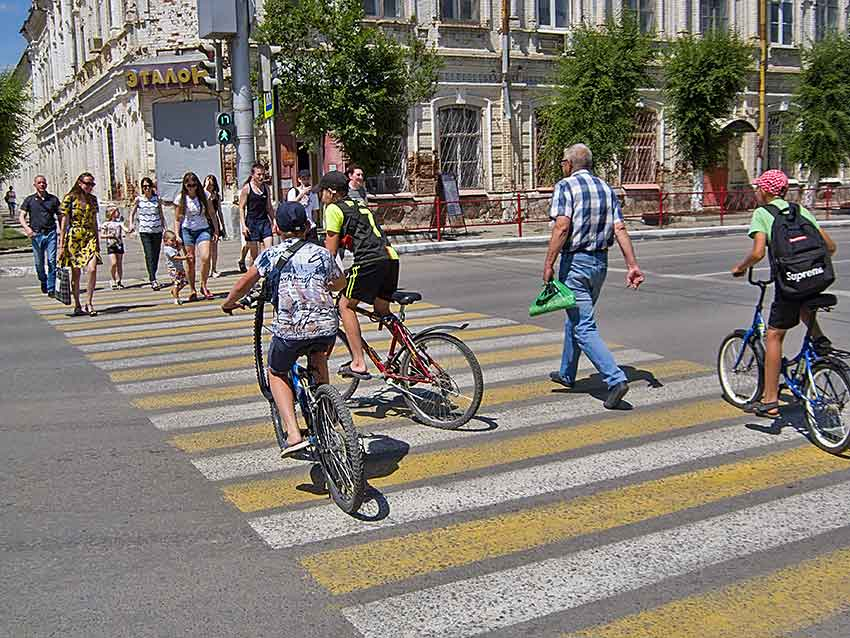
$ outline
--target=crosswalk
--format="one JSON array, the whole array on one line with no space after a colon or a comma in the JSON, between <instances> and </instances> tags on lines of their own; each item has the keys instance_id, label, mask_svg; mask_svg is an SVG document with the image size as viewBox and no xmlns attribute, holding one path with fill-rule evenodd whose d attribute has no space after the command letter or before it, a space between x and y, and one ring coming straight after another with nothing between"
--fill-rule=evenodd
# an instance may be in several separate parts
<instances>
[{"instance_id":1,"label":"crosswalk","mask_svg":"<svg viewBox=\"0 0 850 638\"><path fill-rule=\"evenodd\" d=\"M279 458L266 402L259 397L251 354L251 316L223 316L212 301L173 306L166 293L132 288L98 295L101 316L69 319L65 309L26 288L21 291L36 311L108 376L113 385L158 428L271 549L295 559L357 632L364 636L562 635L572 638L783 636L844 617L850 610L850 461L818 451L792 426L774 430L761 427L721 400L713 368L698 362L670 358L629 345L610 344L631 382L630 410L606 411L601 403L605 388L585 361L576 392L553 386L546 376L560 356L562 333L466 309L421 303L410 307L407 323L414 328L443 323L469 323L460 335L476 353L484 372L485 392L478 418L457 431L432 429L413 421L401 402L372 383L362 383L351 409L367 453L370 496L357 517L345 516L329 501L316 471L302 461ZM689 583L637 610L622 601L666 582ZM613 603L618 612L577 622L575 612ZM379 351L389 345L385 334L364 326L364 334ZM744 573L734 567L749 560L754 568ZM809 545L820 548L809 555L798 548ZM782 555L777 564L757 558Z\"/></svg>"}]
</instances>

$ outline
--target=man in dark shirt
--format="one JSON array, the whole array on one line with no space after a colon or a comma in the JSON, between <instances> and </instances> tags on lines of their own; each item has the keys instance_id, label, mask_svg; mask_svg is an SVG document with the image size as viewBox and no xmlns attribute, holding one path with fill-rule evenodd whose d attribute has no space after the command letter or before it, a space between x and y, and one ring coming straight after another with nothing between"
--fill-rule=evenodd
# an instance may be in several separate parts
<instances>
[{"instance_id":1,"label":"man in dark shirt","mask_svg":"<svg viewBox=\"0 0 850 638\"><path fill-rule=\"evenodd\" d=\"M19 220L24 232L31 240L36 271L41 284L41 291L51 297L55 295L55 274L57 250L57 221L60 215L60 201L56 196L47 192L47 180L43 175L37 175L34 181L35 193L28 196L20 206ZM45 273L45 260L48 268Z\"/></svg>"}]
</instances>

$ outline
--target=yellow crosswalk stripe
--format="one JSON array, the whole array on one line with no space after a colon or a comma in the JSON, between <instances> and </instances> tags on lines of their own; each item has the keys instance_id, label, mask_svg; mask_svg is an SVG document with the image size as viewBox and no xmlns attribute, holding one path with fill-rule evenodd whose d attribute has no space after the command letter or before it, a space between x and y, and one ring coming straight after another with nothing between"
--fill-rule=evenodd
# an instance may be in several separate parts
<instances>
[{"instance_id":1,"label":"yellow crosswalk stripe","mask_svg":"<svg viewBox=\"0 0 850 638\"><path fill-rule=\"evenodd\" d=\"M170 313L152 317L142 317L130 315L117 319L101 319L100 315L93 319L88 319L77 322L71 322L54 326L59 330L67 333L91 329L111 328L156 323L162 323L171 321L192 320L225 316L218 307L187 313Z\"/></svg>"},{"instance_id":2,"label":"yellow crosswalk stripe","mask_svg":"<svg viewBox=\"0 0 850 638\"><path fill-rule=\"evenodd\" d=\"M268 419L243 425L216 430L199 432L180 435L173 437L169 441L174 447L189 453L194 453L254 444L275 441L271 420Z\"/></svg>"},{"instance_id":3,"label":"yellow crosswalk stripe","mask_svg":"<svg viewBox=\"0 0 850 638\"><path fill-rule=\"evenodd\" d=\"M431 452L410 454L399 461L397 470L386 476L376 476L369 479L370 484L376 487L394 486L430 478L447 476L459 473L568 451L615 440L680 429L739 416L740 411L721 401L701 401L682 407L664 409L595 422L588 426L560 428L512 437L509 444L502 440ZM224 494L240 511L253 512L315 500L323 497L295 489L306 480L303 474L279 478L256 480L223 487Z\"/></svg>"},{"instance_id":4,"label":"yellow crosswalk stripe","mask_svg":"<svg viewBox=\"0 0 850 638\"><path fill-rule=\"evenodd\" d=\"M110 374L110 379L116 383L120 383L161 379L233 370L254 368L254 360L252 356L237 356L203 361L115 371ZM481 353L476 355L480 365L485 366L513 362L522 362L560 356L562 344L545 344L538 346L533 346L521 349L505 349ZM461 357L440 361L445 368L461 364ZM389 347L389 341L375 342L374 346L380 351Z\"/></svg>"},{"instance_id":5,"label":"yellow crosswalk stripe","mask_svg":"<svg viewBox=\"0 0 850 638\"><path fill-rule=\"evenodd\" d=\"M735 463L684 473L568 501L392 538L329 551L310 556L301 561L318 582L334 594L341 594L513 553L579 536L639 522L783 484L790 480L797 481L850 467L846 460L824 454L811 445ZM356 563L359 569L351 570L343 567Z\"/></svg>"},{"instance_id":6,"label":"yellow crosswalk stripe","mask_svg":"<svg viewBox=\"0 0 850 638\"><path fill-rule=\"evenodd\" d=\"M127 340L151 338L208 332L251 331L253 327L253 315L247 315L244 321L225 321L217 323L207 323L150 330L142 330L127 332L116 331L113 338L119 338ZM486 315L479 313L456 313L434 317L422 317L408 320L404 323L408 326L427 325L441 321L465 321L486 318ZM78 337L69 336L68 341L75 345L85 345L99 343L104 340L104 335L90 335ZM364 330L367 340L369 335L369 330Z\"/></svg>"},{"instance_id":7,"label":"yellow crosswalk stripe","mask_svg":"<svg viewBox=\"0 0 850 638\"><path fill-rule=\"evenodd\" d=\"M850 609L850 600L846 594L850 589L850 548L844 548L773 572L767 575L752 578L712 591L679 600L599 626L563 636L569 638L726 638L741 636L748 638L778 638L796 633Z\"/></svg>"}]
</instances>

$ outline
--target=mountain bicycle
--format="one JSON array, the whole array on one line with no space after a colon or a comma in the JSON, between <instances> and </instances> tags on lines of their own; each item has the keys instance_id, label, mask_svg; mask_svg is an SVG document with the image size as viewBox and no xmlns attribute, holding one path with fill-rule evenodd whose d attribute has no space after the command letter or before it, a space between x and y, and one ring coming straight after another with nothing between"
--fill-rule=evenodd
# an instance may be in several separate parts
<instances>
[{"instance_id":1,"label":"mountain bicycle","mask_svg":"<svg viewBox=\"0 0 850 638\"><path fill-rule=\"evenodd\" d=\"M813 443L827 452L838 454L850 447L850 369L842 359L850 356L848 352L834 349L826 356L819 355L813 346L810 327L804 336L800 352L793 359L781 358L781 374L783 385L804 405L808 432ZM719 349L717 365L718 375L724 399L739 409L761 398L764 387L764 340L766 328L762 312L766 290L771 281L754 281L752 267L748 275L749 283L760 288L760 293L749 328L736 330L725 337ZM836 296L822 293L805 303L812 312L821 311L829 312L837 303Z\"/></svg>"},{"instance_id":2,"label":"mountain bicycle","mask_svg":"<svg viewBox=\"0 0 850 638\"><path fill-rule=\"evenodd\" d=\"M354 311L378 324L379 331L386 327L392 337L386 357L382 359L376 350L363 338L364 352L377 368L385 385L400 393L405 403L421 422L441 429L457 429L466 423L476 414L482 400L484 388L483 375L479 362L469 347L460 339L448 332L467 328L468 324L434 326L413 335L404 324L406 307L422 299L421 293L398 291L390 299L401 307L398 314L379 315L373 311L357 307ZM346 400L350 399L358 388L360 379L338 375L332 381ZM338 340L345 346L351 361L351 349L344 331L339 329Z\"/></svg>"},{"instance_id":3,"label":"mountain bicycle","mask_svg":"<svg viewBox=\"0 0 850 638\"><path fill-rule=\"evenodd\" d=\"M296 362L289 373L289 378L306 425L309 446L303 451L307 459L320 465L331 497L340 509L349 514L356 512L362 503L365 492L365 454L350 412L338 390L329 384L319 384L311 367L305 367ZM266 355L272 336L270 324L273 317L267 310L276 311L267 278L260 287L256 288L239 302L244 308L254 308L253 347L256 374L260 391L269 403L271 416L278 444L283 449L286 443L286 429L273 397L268 379L270 373L267 366ZM299 357L311 355L316 349L306 349Z\"/></svg>"}]
</instances>

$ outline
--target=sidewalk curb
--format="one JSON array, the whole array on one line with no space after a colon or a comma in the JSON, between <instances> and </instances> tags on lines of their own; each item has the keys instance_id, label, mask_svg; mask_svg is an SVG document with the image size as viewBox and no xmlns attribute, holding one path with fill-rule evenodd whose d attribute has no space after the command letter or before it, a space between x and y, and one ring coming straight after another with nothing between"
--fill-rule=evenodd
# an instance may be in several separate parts
<instances>
[{"instance_id":1,"label":"sidewalk curb","mask_svg":"<svg viewBox=\"0 0 850 638\"><path fill-rule=\"evenodd\" d=\"M420 254L444 252L458 252L474 250L523 248L546 245L550 242L548 235L530 237L493 239L481 239L403 244L393 244L398 254ZM628 233L634 242L645 241L728 236L729 235L745 234L750 226L744 225L733 226L684 228L663 230L641 230ZM850 227L850 220L832 220L821 222L821 226L828 228L833 227Z\"/></svg>"}]
</instances>

